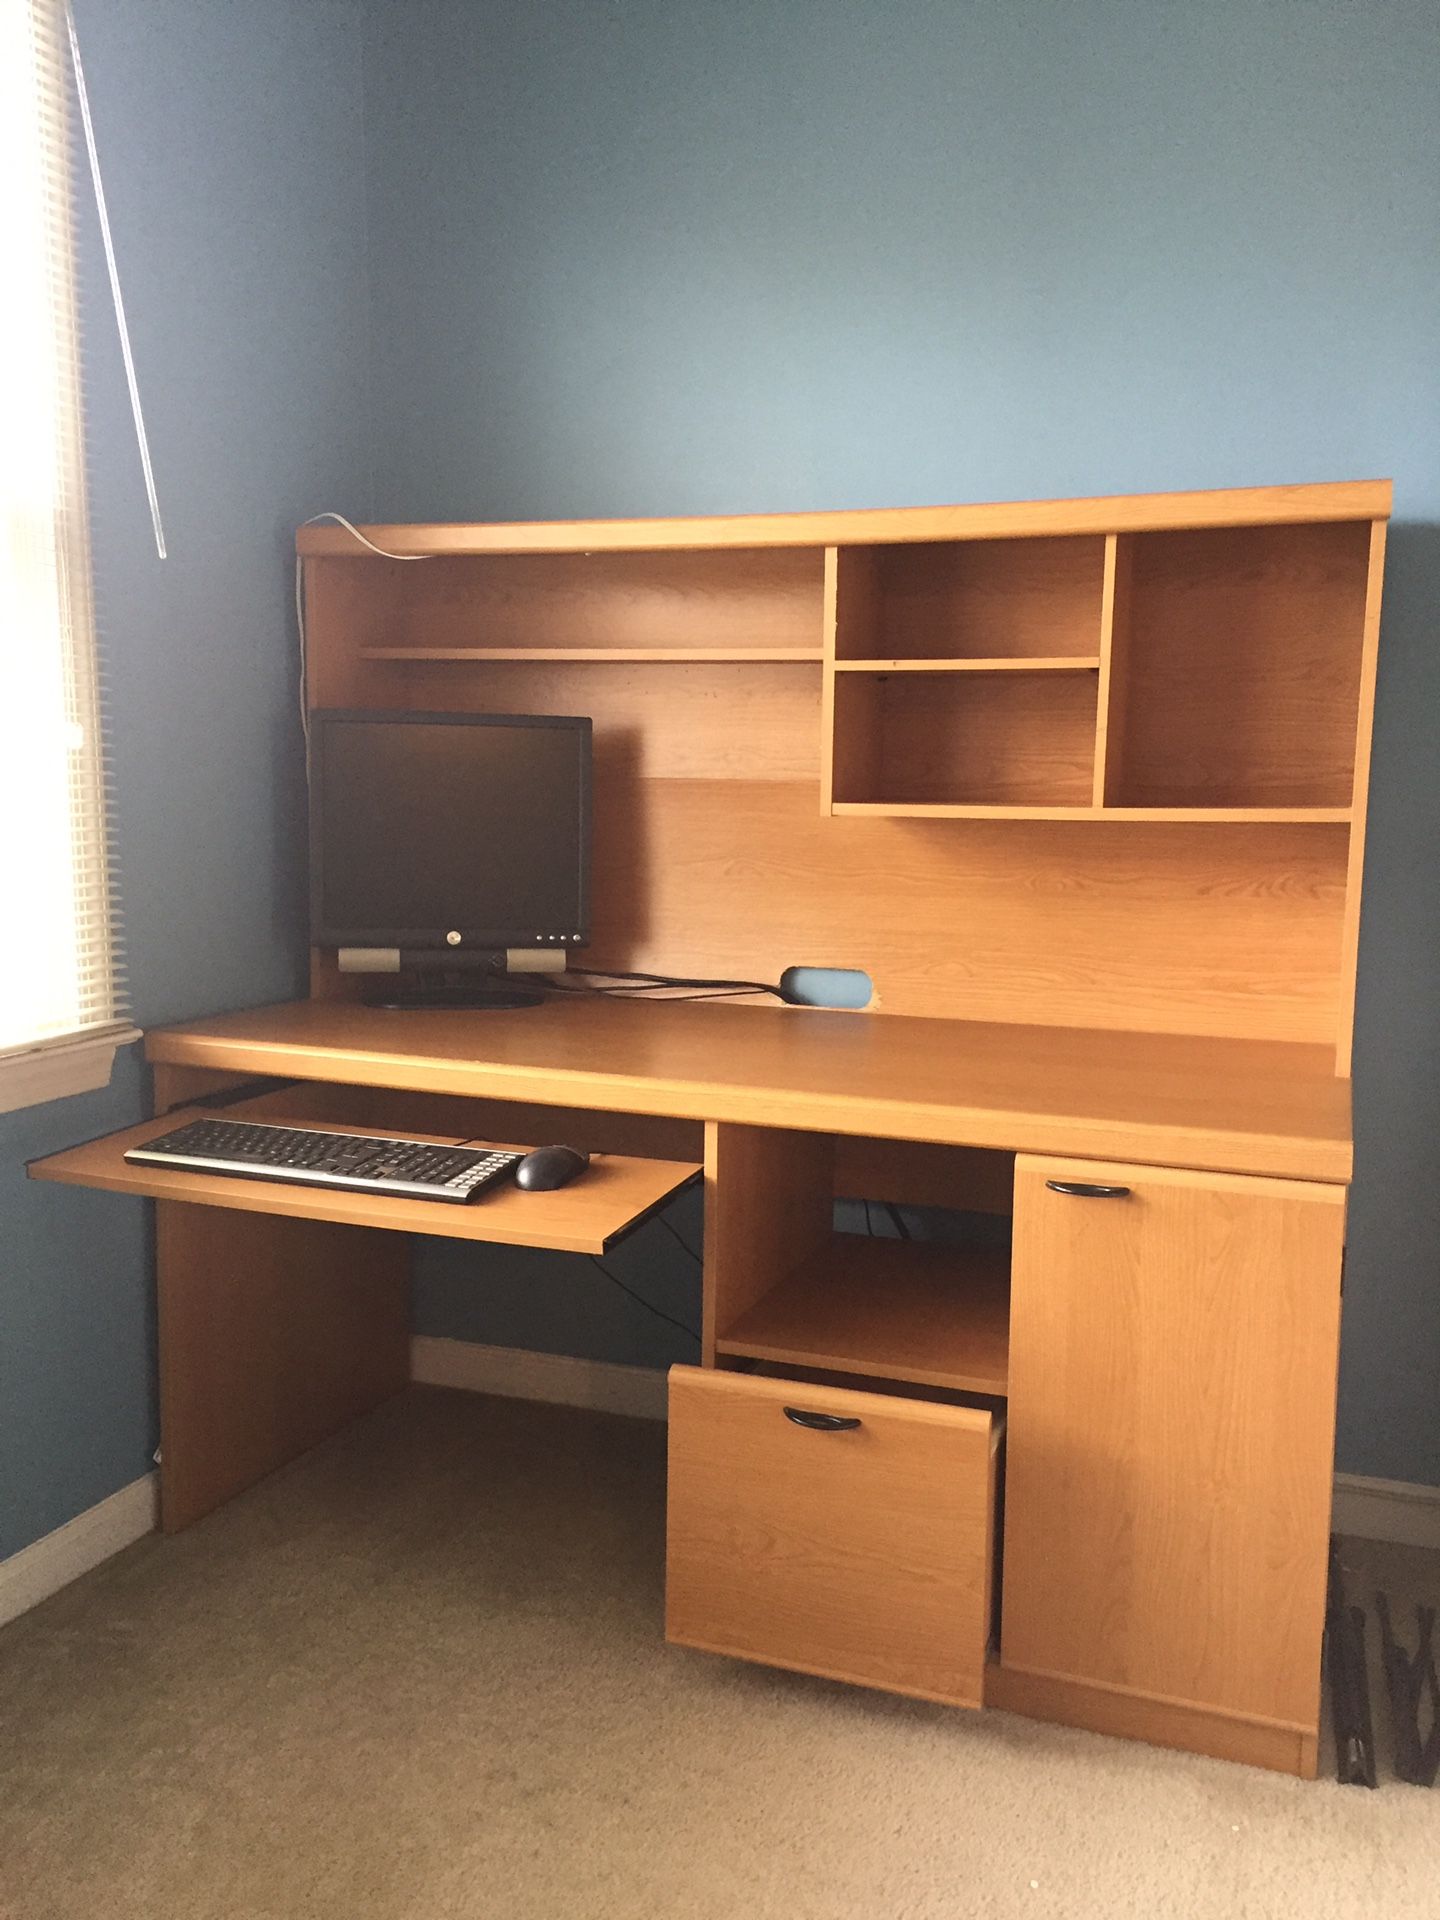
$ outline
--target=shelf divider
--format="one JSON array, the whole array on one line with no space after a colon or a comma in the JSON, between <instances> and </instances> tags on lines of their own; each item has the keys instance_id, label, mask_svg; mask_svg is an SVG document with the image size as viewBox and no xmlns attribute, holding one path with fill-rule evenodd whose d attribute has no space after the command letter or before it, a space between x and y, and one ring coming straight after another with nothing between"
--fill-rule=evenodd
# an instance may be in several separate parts
<instances>
[{"instance_id":1,"label":"shelf divider","mask_svg":"<svg viewBox=\"0 0 1440 1920\"><path fill-rule=\"evenodd\" d=\"M359 649L360 659L378 662L502 663L506 662L582 664L673 664L718 663L768 664L821 663L822 655L820 648L802 647L591 648L532 647L528 648L429 647L413 646L369 646Z\"/></svg>"},{"instance_id":2,"label":"shelf divider","mask_svg":"<svg viewBox=\"0 0 1440 1920\"><path fill-rule=\"evenodd\" d=\"M1349 826L1352 821L1350 808L1170 806L1031 806L1003 803L866 802L835 802L830 810L838 816L950 819L1003 819L1168 824Z\"/></svg>"},{"instance_id":3,"label":"shelf divider","mask_svg":"<svg viewBox=\"0 0 1440 1920\"><path fill-rule=\"evenodd\" d=\"M1094 794L1097 808L1118 797L1122 787L1125 710L1129 673L1130 613L1133 538L1113 533L1106 536L1103 574Z\"/></svg>"},{"instance_id":4,"label":"shelf divider","mask_svg":"<svg viewBox=\"0 0 1440 1920\"><path fill-rule=\"evenodd\" d=\"M931 674L1024 672L1095 671L1102 666L1100 656L1084 656L864 659L835 660L837 672L868 673L927 673Z\"/></svg>"}]
</instances>

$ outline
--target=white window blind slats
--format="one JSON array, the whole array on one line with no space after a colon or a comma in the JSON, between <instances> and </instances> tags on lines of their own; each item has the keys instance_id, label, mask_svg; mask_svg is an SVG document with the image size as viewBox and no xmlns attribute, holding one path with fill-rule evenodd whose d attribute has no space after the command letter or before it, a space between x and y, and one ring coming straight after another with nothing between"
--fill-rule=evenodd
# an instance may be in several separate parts
<instances>
[{"instance_id":1,"label":"white window blind slats","mask_svg":"<svg viewBox=\"0 0 1440 1920\"><path fill-rule=\"evenodd\" d=\"M7 288L0 314L0 916L0 1059L127 1032L115 912L85 490L79 330L73 238L72 155L65 21L61 0L0 0L0 252Z\"/></svg>"}]
</instances>

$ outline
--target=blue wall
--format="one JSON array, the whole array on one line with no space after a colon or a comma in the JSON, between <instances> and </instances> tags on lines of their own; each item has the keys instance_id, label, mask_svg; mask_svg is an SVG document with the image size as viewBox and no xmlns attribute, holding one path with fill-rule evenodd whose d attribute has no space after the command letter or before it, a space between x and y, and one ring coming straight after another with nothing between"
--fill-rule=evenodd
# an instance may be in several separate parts
<instances>
[{"instance_id":1,"label":"blue wall","mask_svg":"<svg viewBox=\"0 0 1440 1920\"><path fill-rule=\"evenodd\" d=\"M96 237L87 232L89 447L99 610L110 690L119 849L136 1015L143 1025L290 994L301 980L301 776L287 570L295 522L318 507L368 508L362 100L359 35L347 0L77 0L76 8L171 552L163 564L154 555ZM23 1160L142 1117L142 1067L122 1054L110 1090L0 1117L0 1558L143 1474L155 1443L148 1231L140 1204L24 1182Z\"/></svg>"},{"instance_id":2,"label":"blue wall","mask_svg":"<svg viewBox=\"0 0 1440 1920\"><path fill-rule=\"evenodd\" d=\"M1437 604L1440 600L1440 251L1433 222L1440 179L1440 13L1431 0L1155 3L1151 0L1014 0L987 7L940 1L497 0L490 4L372 5L368 49L377 506L387 519L535 517L813 508L1112 492L1392 475L1398 486L1385 633L1359 1027L1357 1182L1346 1306L1340 1465L1359 1472L1440 1483L1440 935ZM624 1329L515 1276L466 1288L453 1252L422 1263L417 1308L424 1329L546 1346L600 1337L614 1357ZM681 1257L649 1275L664 1300L682 1297L687 1273Z\"/></svg>"},{"instance_id":3,"label":"blue wall","mask_svg":"<svg viewBox=\"0 0 1440 1920\"><path fill-rule=\"evenodd\" d=\"M1222 485L1390 473L1396 479L1359 1023L1359 1161L1346 1306L1340 1465L1355 1471L1440 1483L1440 880L1436 725L1440 715L1440 255L1432 226L1440 168L1440 14L1429 0L1272 6L1260 0L1017 0L987 8L939 0L405 0L77 0L174 557L153 560L102 282L90 273L91 446L99 594L111 685L119 834L137 1016L146 1024L292 992L304 949L287 563L293 524L322 505L405 518L786 509ZM17 1162L142 1112L139 1063L123 1058L110 1092L0 1119L0 1557L142 1473L154 1442L146 1231L139 1205L22 1183ZM544 1255L474 1264L445 1246L420 1260L416 1325L425 1330L658 1364L694 1349L579 1263ZM615 1254L615 1272L682 1320L696 1312L693 1263L653 1224ZM696 1245L693 1197L673 1217Z\"/></svg>"}]
</instances>

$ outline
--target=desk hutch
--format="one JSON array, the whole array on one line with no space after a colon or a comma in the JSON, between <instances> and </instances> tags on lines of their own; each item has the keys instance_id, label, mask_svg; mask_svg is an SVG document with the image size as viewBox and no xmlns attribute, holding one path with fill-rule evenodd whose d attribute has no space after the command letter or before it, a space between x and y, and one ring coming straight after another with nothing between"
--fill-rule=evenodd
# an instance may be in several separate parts
<instances>
[{"instance_id":1,"label":"desk hutch","mask_svg":"<svg viewBox=\"0 0 1440 1920\"><path fill-rule=\"evenodd\" d=\"M772 979L790 965L864 970L874 986L866 1011L561 999L516 1013L386 1012L363 1007L330 953L313 954L311 998L151 1034L158 1117L35 1165L35 1174L157 1199L164 1526L181 1527L405 1383L407 1237L418 1232L594 1251L704 1171L703 1355L671 1375L667 1630L674 1641L975 1708L985 1704L1312 1775L1315 1769L1346 1187L1351 1171L1348 1077L1387 482L1078 501L672 521L367 528L383 559L338 527L301 529L312 706L589 714L595 722L595 966ZM127 1167L124 1146L170 1126L175 1108L274 1075L291 1083L244 1097L230 1112L520 1144L564 1138L599 1155L585 1180L548 1196L510 1191L466 1209ZM844 1196L1012 1216L1011 1253L836 1234L833 1200Z\"/></svg>"}]
</instances>

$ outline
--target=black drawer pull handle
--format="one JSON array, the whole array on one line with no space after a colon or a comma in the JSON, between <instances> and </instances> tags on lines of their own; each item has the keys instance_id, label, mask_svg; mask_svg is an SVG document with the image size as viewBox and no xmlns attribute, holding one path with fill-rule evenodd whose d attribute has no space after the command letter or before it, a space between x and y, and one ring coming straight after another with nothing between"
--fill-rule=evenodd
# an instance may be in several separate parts
<instances>
[{"instance_id":1,"label":"black drawer pull handle","mask_svg":"<svg viewBox=\"0 0 1440 1920\"><path fill-rule=\"evenodd\" d=\"M809 1429L825 1432L851 1431L861 1427L862 1421L857 1417L811 1411L786 1405L783 1410L785 1417L794 1424Z\"/></svg>"},{"instance_id":2,"label":"black drawer pull handle","mask_svg":"<svg viewBox=\"0 0 1440 1920\"><path fill-rule=\"evenodd\" d=\"M1080 1182L1046 1180L1047 1189L1059 1194L1077 1197L1106 1198L1121 1198L1130 1196L1131 1190L1128 1186L1108 1185Z\"/></svg>"}]
</instances>

